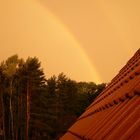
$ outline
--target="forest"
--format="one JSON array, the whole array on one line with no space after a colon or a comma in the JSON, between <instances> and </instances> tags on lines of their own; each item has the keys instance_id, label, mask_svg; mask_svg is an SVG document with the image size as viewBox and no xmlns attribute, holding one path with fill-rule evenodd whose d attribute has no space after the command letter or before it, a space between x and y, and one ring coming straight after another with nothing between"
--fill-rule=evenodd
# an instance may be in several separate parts
<instances>
[{"instance_id":1,"label":"forest","mask_svg":"<svg viewBox=\"0 0 140 140\"><path fill-rule=\"evenodd\" d=\"M47 79L41 66L41 63L37 57L28 57L25 61L23 58L19 58L18 55L14 55L1 62L0 67L0 140L55 140L59 139L76 120L94 100L102 91L106 85L105 83L97 84L93 82L78 82L67 77L63 72L58 75L53 75Z\"/></svg>"}]
</instances>

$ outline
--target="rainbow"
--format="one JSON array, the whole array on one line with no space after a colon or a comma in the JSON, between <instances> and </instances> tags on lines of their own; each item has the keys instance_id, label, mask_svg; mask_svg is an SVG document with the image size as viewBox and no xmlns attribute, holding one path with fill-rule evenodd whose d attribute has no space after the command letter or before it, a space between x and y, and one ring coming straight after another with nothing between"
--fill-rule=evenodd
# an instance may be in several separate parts
<instances>
[{"instance_id":1,"label":"rainbow","mask_svg":"<svg viewBox=\"0 0 140 140\"><path fill-rule=\"evenodd\" d=\"M41 3L40 2L40 4L42 10L42 6L43 8L45 11L43 11L47 14L47 18L52 19L56 26L59 26L60 29L62 33L63 33L70 38L68 39L71 40L73 42L73 46L68 46L70 47L74 47L71 49L73 49L78 52L76 53L81 55L79 56L77 56L81 58L81 60L84 64L86 63L89 71L91 75L93 80L97 83L101 83L102 81L100 76L97 70L95 65L93 64L92 63L87 54L80 43L78 42L76 38L64 24L53 14L47 9L45 8L47 7L43 7Z\"/></svg>"}]
</instances>

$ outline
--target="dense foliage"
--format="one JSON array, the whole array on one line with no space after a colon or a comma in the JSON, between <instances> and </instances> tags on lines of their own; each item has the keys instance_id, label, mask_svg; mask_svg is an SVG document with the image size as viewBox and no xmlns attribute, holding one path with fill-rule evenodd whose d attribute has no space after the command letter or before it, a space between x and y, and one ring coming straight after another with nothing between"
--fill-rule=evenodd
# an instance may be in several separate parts
<instances>
[{"instance_id":1,"label":"dense foliage","mask_svg":"<svg viewBox=\"0 0 140 140\"><path fill-rule=\"evenodd\" d=\"M104 88L106 84L101 84L97 85L92 82L77 82L68 78L65 74L61 73L57 76L53 76L47 79L45 77L43 70L39 61L36 57L32 58L29 57L26 61L19 59L17 55L15 55L10 57L5 61L2 62L0 66L0 130L1 128L0 135L2 140L55 140L62 136L66 131L76 120L101 92Z\"/></svg>"}]
</instances>

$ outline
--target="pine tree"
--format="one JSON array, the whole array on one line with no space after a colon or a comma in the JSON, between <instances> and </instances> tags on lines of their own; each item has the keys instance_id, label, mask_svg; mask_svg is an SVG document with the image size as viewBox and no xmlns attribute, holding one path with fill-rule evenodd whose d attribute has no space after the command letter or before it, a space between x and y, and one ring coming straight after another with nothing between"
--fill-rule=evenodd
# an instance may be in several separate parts
<instances>
[{"instance_id":1,"label":"pine tree","mask_svg":"<svg viewBox=\"0 0 140 140\"><path fill-rule=\"evenodd\" d=\"M26 61L25 64L25 70L26 76L25 74L26 82L26 140L30 139L29 138L29 131L31 116L32 113L35 113L30 111L34 111L34 109L35 101L37 100L36 95L40 92L38 92L41 88L42 87L45 85L46 79L45 81L45 76L42 69L41 68L41 64L37 58L36 57L32 58L29 57Z\"/></svg>"}]
</instances>

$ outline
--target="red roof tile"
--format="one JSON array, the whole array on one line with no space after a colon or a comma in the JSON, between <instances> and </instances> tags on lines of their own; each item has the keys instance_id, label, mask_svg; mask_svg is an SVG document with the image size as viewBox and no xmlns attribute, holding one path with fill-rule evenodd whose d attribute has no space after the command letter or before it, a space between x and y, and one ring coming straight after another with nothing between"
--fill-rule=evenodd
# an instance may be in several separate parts
<instances>
[{"instance_id":1,"label":"red roof tile","mask_svg":"<svg viewBox=\"0 0 140 140\"><path fill-rule=\"evenodd\" d=\"M140 140L140 48L135 54L120 71L118 75L114 77L110 83L101 94L97 98L86 110L77 120L76 122L67 132L60 140Z\"/></svg>"}]
</instances>

